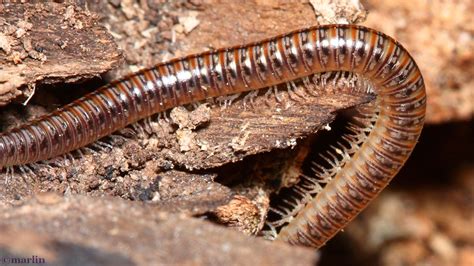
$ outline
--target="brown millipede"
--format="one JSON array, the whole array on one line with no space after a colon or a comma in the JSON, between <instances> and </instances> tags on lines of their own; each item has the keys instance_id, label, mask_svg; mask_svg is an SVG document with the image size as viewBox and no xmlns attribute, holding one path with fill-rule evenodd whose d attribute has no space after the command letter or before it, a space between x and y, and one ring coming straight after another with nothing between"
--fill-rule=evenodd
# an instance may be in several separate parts
<instances>
[{"instance_id":1,"label":"brown millipede","mask_svg":"<svg viewBox=\"0 0 474 266\"><path fill-rule=\"evenodd\" d=\"M377 101L364 110L370 125L362 130L367 134L347 139L352 146L342 151L343 156L351 152L352 157L336 161L341 169L332 174L332 180L279 232L277 238L291 243L319 247L357 215L389 182L408 158L416 143L424 123L426 99L423 79L417 65L405 49L393 39L375 30L353 25L328 25L302 29L250 44L192 55L162 63L113 82L84 97L79 99L48 115L0 135L0 167L20 165L48 159L77 149L143 118L168 109L208 98L271 87L280 84L299 81L306 84L309 76L322 72L343 71L354 73L371 82L377 97Z\"/></svg>"}]
</instances>

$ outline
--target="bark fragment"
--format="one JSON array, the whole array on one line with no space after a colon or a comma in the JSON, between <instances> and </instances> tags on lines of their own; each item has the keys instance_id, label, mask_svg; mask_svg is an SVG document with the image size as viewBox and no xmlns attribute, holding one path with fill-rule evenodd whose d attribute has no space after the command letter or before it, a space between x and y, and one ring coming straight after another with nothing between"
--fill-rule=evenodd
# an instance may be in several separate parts
<instances>
[{"instance_id":1,"label":"bark fragment","mask_svg":"<svg viewBox=\"0 0 474 266\"><path fill-rule=\"evenodd\" d=\"M34 94L35 88L38 84L59 83L68 83L97 76L117 66L121 58L121 54L111 35L107 33L106 29L98 23L98 17L89 12L74 5L67 5L54 3L32 4L12 4L0 4L0 107L19 97L24 102Z\"/></svg>"}]
</instances>

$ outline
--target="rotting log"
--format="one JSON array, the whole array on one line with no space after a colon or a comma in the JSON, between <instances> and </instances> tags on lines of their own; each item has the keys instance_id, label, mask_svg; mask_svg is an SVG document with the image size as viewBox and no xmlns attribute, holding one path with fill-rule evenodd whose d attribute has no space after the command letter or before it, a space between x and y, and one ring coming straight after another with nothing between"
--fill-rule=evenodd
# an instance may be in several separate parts
<instances>
[{"instance_id":1,"label":"rotting log","mask_svg":"<svg viewBox=\"0 0 474 266\"><path fill-rule=\"evenodd\" d=\"M52 3L44 3L40 4L0 4L0 106L6 105L15 98L24 101L32 96L35 86L39 84L58 83L68 83L97 76L117 66L121 60L121 54L111 35L107 31L98 21L98 16L77 6Z\"/></svg>"}]
</instances>

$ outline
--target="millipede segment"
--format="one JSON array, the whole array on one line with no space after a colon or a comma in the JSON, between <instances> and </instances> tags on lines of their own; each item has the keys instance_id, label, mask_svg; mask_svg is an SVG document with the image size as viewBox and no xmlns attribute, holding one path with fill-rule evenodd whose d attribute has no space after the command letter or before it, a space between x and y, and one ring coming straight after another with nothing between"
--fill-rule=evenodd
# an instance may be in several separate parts
<instances>
[{"instance_id":1,"label":"millipede segment","mask_svg":"<svg viewBox=\"0 0 474 266\"><path fill-rule=\"evenodd\" d=\"M302 209L287 226L281 229L277 238L291 243L319 247L345 226L386 186L408 158L415 145L423 127L426 101L425 90L422 76L412 57L398 42L380 32L360 26L348 25L328 25L302 29L254 43L189 56L165 62L115 81L47 115L22 126L0 135L0 168L31 163L61 155L82 147L152 114L162 112L174 107L203 100L209 98L272 87L276 85L302 80L317 73L336 71L345 71L359 75L370 82L377 97L371 116L375 117L375 121L364 141L321 192Z\"/></svg>"}]
</instances>

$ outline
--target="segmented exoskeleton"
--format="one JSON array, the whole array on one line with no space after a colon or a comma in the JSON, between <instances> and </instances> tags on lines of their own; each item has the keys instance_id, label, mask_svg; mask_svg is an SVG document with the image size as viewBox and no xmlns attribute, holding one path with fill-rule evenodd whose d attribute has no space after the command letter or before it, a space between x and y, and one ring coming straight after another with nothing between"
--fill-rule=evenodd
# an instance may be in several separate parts
<instances>
[{"instance_id":1,"label":"segmented exoskeleton","mask_svg":"<svg viewBox=\"0 0 474 266\"><path fill-rule=\"evenodd\" d=\"M293 243L319 247L358 214L389 182L402 166L415 146L424 122L426 97L422 76L414 60L398 42L380 32L360 26L346 25L327 25L298 30L259 42L189 56L162 63L113 82L82 98L28 124L0 135L0 168L30 163L51 158L77 149L145 117L178 106L203 100L207 98L260 89L305 78L316 73L335 71L344 71L358 74L372 83L377 99L374 105L374 123L364 141L320 193L304 207L288 226L281 229L277 238Z\"/></svg>"}]
</instances>

